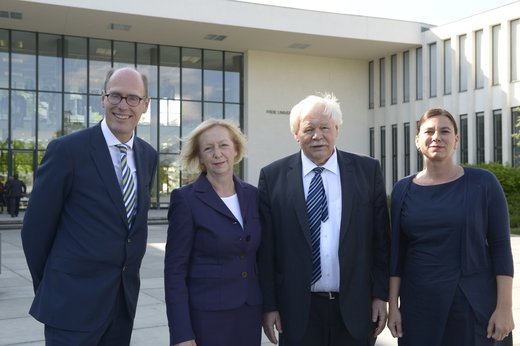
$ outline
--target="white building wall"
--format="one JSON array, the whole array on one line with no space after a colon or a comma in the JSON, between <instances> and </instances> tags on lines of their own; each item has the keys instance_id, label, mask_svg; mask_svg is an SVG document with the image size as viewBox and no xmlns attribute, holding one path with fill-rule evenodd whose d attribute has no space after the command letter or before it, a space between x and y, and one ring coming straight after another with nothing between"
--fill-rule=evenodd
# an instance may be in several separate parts
<instances>
[{"instance_id":1,"label":"white building wall","mask_svg":"<svg viewBox=\"0 0 520 346\"><path fill-rule=\"evenodd\" d=\"M337 142L338 149L367 154L369 146L368 134L369 122L367 118L368 112L368 100L367 96L368 84L368 67L366 61L348 60L297 55L279 54L261 51L248 51L245 58L245 100L244 113L245 131L248 138L248 156L245 161L245 180L255 185L257 184L260 169L273 161L298 151L299 147L290 131L289 124L289 113L292 107L306 96L322 92L332 92L339 100L343 114L343 123Z\"/></svg>"}]
</instances>

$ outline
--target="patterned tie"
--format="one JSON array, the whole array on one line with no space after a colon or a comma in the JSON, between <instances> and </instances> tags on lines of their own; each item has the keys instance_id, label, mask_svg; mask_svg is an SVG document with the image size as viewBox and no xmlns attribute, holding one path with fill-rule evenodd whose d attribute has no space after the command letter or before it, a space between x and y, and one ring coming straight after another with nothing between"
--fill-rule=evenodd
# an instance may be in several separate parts
<instances>
[{"instance_id":1,"label":"patterned tie","mask_svg":"<svg viewBox=\"0 0 520 346\"><path fill-rule=\"evenodd\" d=\"M121 162L121 175L122 173L121 185L124 203L126 211L128 223L129 228L131 228L133 219L136 212L136 208L137 194L136 187L134 182L134 178L127 163L127 151L128 149L126 145L120 144L115 146L119 149Z\"/></svg>"},{"instance_id":2,"label":"patterned tie","mask_svg":"<svg viewBox=\"0 0 520 346\"><path fill-rule=\"evenodd\" d=\"M327 201L321 175L324 169L323 167L317 167L312 170L316 173L315 174L312 179L310 185L306 202L309 221L311 241L312 251L312 259L313 269L311 281L311 285L317 282L321 277L320 248L320 234L321 222L325 222L328 218L328 210Z\"/></svg>"}]
</instances>

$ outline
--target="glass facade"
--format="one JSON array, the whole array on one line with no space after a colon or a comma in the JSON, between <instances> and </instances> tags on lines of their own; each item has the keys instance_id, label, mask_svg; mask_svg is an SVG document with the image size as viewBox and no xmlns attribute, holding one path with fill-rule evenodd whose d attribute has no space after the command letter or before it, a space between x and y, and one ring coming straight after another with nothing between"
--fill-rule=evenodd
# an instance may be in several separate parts
<instances>
[{"instance_id":1,"label":"glass facade","mask_svg":"<svg viewBox=\"0 0 520 346\"><path fill-rule=\"evenodd\" d=\"M126 66L135 67L148 76L151 102L147 113L143 114L135 133L152 145L159 153L159 164L152 196L152 207L168 206L170 191L186 182L179 171L178 158L181 147L181 139L202 121L210 117L232 119L242 126L243 120L243 53L209 50L79 37L0 29L0 128L0 175L5 178L17 172L31 192L35 171L49 142L58 137L96 124L104 118L100 96L107 70ZM241 175L241 167L237 167L237 174Z\"/></svg>"}]
</instances>

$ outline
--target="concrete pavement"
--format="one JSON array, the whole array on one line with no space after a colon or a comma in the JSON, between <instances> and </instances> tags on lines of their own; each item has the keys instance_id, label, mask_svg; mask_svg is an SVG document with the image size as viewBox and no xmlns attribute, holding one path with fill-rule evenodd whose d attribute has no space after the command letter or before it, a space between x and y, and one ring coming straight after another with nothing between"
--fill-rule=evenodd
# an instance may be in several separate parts
<instances>
[{"instance_id":1,"label":"concrete pavement","mask_svg":"<svg viewBox=\"0 0 520 346\"><path fill-rule=\"evenodd\" d=\"M0 346L44 346L43 331L43 326L27 314L33 297L32 284L21 246L20 232L17 227L23 218L23 213L17 218L12 219L4 213L0 215L0 224L13 224L10 229L0 227L1 241L0 308ZM141 277L141 288L131 345L135 346L168 345L168 331L164 300L163 277L164 243L166 239L165 210L150 210L151 224L149 228L148 248L142 264ZM520 280L517 275L514 282L514 314L517 327L514 333L515 346L520 346ZM398 343L391 336L386 328L379 338L375 346L394 346ZM518 273L520 266L520 236L512 236L512 243L516 268ZM271 345L264 336L262 346Z\"/></svg>"}]
</instances>

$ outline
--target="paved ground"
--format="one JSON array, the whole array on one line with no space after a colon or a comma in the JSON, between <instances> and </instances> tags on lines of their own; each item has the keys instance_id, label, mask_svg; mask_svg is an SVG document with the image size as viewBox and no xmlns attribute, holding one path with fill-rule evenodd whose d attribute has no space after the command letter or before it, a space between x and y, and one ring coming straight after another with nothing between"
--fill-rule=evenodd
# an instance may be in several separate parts
<instances>
[{"instance_id":1,"label":"paved ground","mask_svg":"<svg viewBox=\"0 0 520 346\"><path fill-rule=\"evenodd\" d=\"M27 312L33 297L32 285L21 247L20 231L16 229L8 229L0 231L1 239L0 307L0 346L44 346L43 335L43 326L32 318ZM166 224L154 224L149 227L149 240L147 252L143 261L141 275L142 283L131 346L168 345L168 332L164 302L163 275L164 244L166 237ZM515 346L520 346L520 280L517 275L514 284L514 310L517 327L514 333ZM393 346L398 344L391 336L387 328L378 339L377 346ZM512 240L515 262L515 266L520 272L520 237L513 235ZM165 211L152 210L149 216L158 223L164 217ZM0 214L0 223L15 221L4 214ZM264 337L262 345L271 345ZM22 214L16 220L21 220Z\"/></svg>"}]
</instances>

